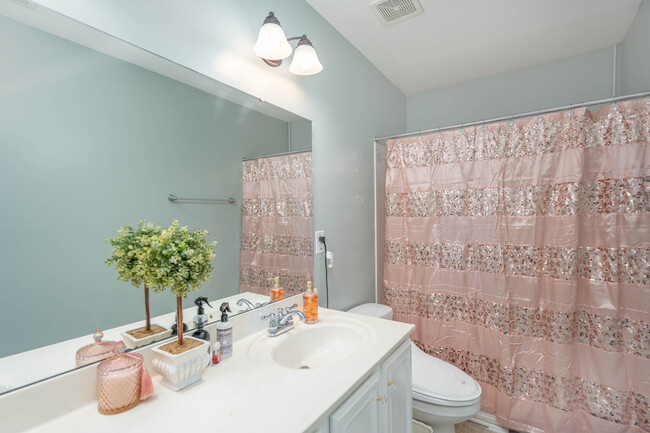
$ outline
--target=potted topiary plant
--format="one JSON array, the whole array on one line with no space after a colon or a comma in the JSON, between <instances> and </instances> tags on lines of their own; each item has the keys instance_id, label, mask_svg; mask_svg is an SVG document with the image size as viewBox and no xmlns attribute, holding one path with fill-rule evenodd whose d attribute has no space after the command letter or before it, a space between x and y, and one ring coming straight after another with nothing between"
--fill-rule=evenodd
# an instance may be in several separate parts
<instances>
[{"instance_id":1,"label":"potted topiary plant","mask_svg":"<svg viewBox=\"0 0 650 433\"><path fill-rule=\"evenodd\" d=\"M163 230L151 244L151 264L156 271L151 280L152 287L161 290L168 288L176 296L178 336L176 340L153 348L154 357L153 366L163 377L163 385L176 391L186 387L199 380L201 371L206 368L210 360L208 342L190 337L184 337L182 332L183 316L182 300L192 291L201 290L201 283L209 281L214 266L209 263L214 257L214 247L217 242L207 243L206 237L209 233L204 230L191 231L186 227L179 227L179 220L174 220L169 228Z\"/></svg>"},{"instance_id":2,"label":"potted topiary plant","mask_svg":"<svg viewBox=\"0 0 650 433\"><path fill-rule=\"evenodd\" d=\"M111 256L106 260L106 265L115 267L118 273L118 279L130 283L136 287L144 286L145 314L145 326L121 333L127 348L133 349L165 338L171 334L171 330L156 324L152 325L150 320L149 297L149 281L155 273L149 262L151 257L151 241L157 239L163 228L141 221L136 229L129 225L125 225L118 230L118 236L107 240L112 246Z\"/></svg>"}]
</instances>

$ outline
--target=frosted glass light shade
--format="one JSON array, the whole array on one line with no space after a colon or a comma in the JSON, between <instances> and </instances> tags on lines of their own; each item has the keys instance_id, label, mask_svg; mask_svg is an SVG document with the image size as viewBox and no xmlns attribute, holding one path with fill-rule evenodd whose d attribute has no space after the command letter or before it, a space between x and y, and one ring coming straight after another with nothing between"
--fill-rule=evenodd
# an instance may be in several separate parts
<instances>
[{"instance_id":1,"label":"frosted glass light shade","mask_svg":"<svg viewBox=\"0 0 650 433\"><path fill-rule=\"evenodd\" d=\"M260 29L258 38L253 48L256 55L264 59L271 60L281 60L291 55L292 49L286 38L285 34L280 25L273 23L265 23Z\"/></svg>"},{"instance_id":2,"label":"frosted glass light shade","mask_svg":"<svg viewBox=\"0 0 650 433\"><path fill-rule=\"evenodd\" d=\"M295 51L292 62L289 68L290 72L297 75L312 75L322 71L323 67L319 60L315 50L311 44L299 44Z\"/></svg>"}]
</instances>

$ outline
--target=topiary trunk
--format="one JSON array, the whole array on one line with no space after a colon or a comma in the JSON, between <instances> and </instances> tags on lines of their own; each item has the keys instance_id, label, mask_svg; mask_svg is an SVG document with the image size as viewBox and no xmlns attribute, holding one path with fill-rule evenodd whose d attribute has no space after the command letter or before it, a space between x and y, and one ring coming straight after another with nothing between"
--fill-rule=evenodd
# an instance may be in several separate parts
<instances>
[{"instance_id":1,"label":"topiary trunk","mask_svg":"<svg viewBox=\"0 0 650 433\"><path fill-rule=\"evenodd\" d=\"M150 314L149 303L149 291L148 287L145 283L144 286L145 306L145 310L146 324L145 328L147 332L151 332Z\"/></svg>"},{"instance_id":2,"label":"topiary trunk","mask_svg":"<svg viewBox=\"0 0 650 433\"><path fill-rule=\"evenodd\" d=\"M182 346L184 342L183 339L183 316L182 297L178 296L177 297L177 328L178 342L179 346Z\"/></svg>"}]
</instances>

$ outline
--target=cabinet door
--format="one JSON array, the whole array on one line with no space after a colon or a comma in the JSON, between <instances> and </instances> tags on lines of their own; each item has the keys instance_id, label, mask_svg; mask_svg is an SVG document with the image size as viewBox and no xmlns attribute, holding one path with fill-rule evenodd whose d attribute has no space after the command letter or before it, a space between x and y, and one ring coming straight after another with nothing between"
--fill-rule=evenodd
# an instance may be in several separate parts
<instances>
[{"instance_id":1,"label":"cabinet door","mask_svg":"<svg viewBox=\"0 0 650 433\"><path fill-rule=\"evenodd\" d=\"M382 393L386 398L382 410L382 433L412 433L412 388L411 365L411 351L410 340L407 340L395 351L381 367Z\"/></svg>"},{"instance_id":2,"label":"cabinet door","mask_svg":"<svg viewBox=\"0 0 650 433\"><path fill-rule=\"evenodd\" d=\"M330 417L330 433L379 433L379 419L380 385L379 374L375 372L343 403L342 403Z\"/></svg>"}]
</instances>

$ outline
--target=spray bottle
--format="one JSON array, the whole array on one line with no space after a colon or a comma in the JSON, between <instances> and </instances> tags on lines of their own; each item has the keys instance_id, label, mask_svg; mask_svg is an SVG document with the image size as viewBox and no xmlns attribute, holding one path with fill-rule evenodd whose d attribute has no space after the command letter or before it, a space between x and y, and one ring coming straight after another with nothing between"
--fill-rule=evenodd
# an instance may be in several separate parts
<instances>
[{"instance_id":1,"label":"spray bottle","mask_svg":"<svg viewBox=\"0 0 650 433\"><path fill-rule=\"evenodd\" d=\"M226 358L232 355L232 324L228 320L228 312L231 312L228 302L223 302L220 307L221 314L221 321L216 324L217 332L217 340L220 344L221 358Z\"/></svg>"},{"instance_id":2,"label":"spray bottle","mask_svg":"<svg viewBox=\"0 0 650 433\"><path fill-rule=\"evenodd\" d=\"M204 328L208 321L208 315L204 313L204 308L203 303L207 304L208 306L212 307L209 303L207 297L198 297L194 303L198 308L197 315L195 315L193 319L196 330L191 336L210 342L210 334Z\"/></svg>"}]
</instances>

